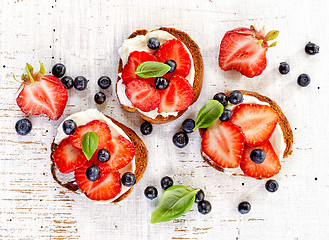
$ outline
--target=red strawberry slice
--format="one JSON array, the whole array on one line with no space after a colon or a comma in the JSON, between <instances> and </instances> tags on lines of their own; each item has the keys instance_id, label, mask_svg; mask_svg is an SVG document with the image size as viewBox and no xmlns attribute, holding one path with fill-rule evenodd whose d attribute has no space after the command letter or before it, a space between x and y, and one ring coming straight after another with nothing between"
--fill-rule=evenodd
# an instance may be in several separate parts
<instances>
[{"instance_id":1,"label":"red strawberry slice","mask_svg":"<svg viewBox=\"0 0 329 240\"><path fill-rule=\"evenodd\" d=\"M168 74L164 76L169 79L172 74L176 75L179 75L185 78L189 73L191 68L191 61L190 56L188 52L184 46L182 42L177 39L172 39L162 44L158 49L155 54L159 61L164 63L168 60L174 60L176 63L176 70L171 74Z\"/></svg>"},{"instance_id":2,"label":"red strawberry slice","mask_svg":"<svg viewBox=\"0 0 329 240\"><path fill-rule=\"evenodd\" d=\"M98 149L104 148L111 139L111 132L109 126L104 122L98 120L94 120L82 126L78 126L74 134L69 137L70 141L71 144L76 148L81 149L82 147L81 142L84 135L88 132L95 132L98 136L99 140Z\"/></svg>"},{"instance_id":3,"label":"red strawberry slice","mask_svg":"<svg viewBox=\"0 0 329 240\"><path fill-rule=\"evenodd\" d=\"M87 160L81 150L73 147L70 143L70 142L69 138L64 138L60 143L55 150L53 154L53 158L59 171L63 173L68 173L72 172L76 169L83 165Z\"/></svg>"},{"instance_id":4,"label":"red strawberry slice","mask_svg":"<svg viewBox=\"0 0 329 240\"><path fill-rule=\"evenodd\" d=\"M105 148L106 149L110 152L110 159L106 162L103 163L97 160L97 153L95 153L91 160L91 162L101 168L112 169L120 169L124 167L131 162L133 158L135 155L135 149L133 144L123 136L120 135L116 137L112 137L111 141L109 142Z\"/></svg>"},{"instance_id":5,"label":"red strawberry slice","mask_svg":"<svg viewBox=\"0 0 329 240\"><path fill-rule=\"evenodd\" d=\"M272 177L277 174L280 170L281 169L281 165L279 159L274 150L270 142L266 141L264 144L256 147L250 147L246 146L245 149L243 158L241 162L240 168L244 173L246 175L257 179L268 178ZM266 155L264 162L260 164L258 164L254 162L250 159L250 154L253 149L261 149L265 151Z\"/></svg>"},{"instance_id":6,"label":"red strawberry slice","mask_svg":"<svg viewBox=\"0 0 329 240\"><path fill-rule=\"evenodd\" d=\"M240 104L233 109L233 113L231 118L231 122L236 125L240 127L246 137L246 144L249 146L256 146L260 145L270 138L276 126L278 120L278 116L274 110L269 106L265 105L253 104Z\"/></svg>"},{"instance_id":7,"label":"red strawberry slice","mask_svg":"<svg viewBox=\"0 0 329 240\"><path fill-rule=\"evenodd\" d=\"M228 122L221 122L220 120L216 120L205 132L202 138L202 151L208 156L216 163L220 166L224 168L234 168L239 166L243 154L244 148L245 138L243 134L239 128L233 124Z\"/></svg>"},{"instance_id":8,"label":"red strawberry slice","mask_svg":"<svg viewBox=\"0 0 329 240\"><path fill-rule=\"evenodd\" d=\"M100 173L99 178L95 181L90 181L86 176L86 171L88 167L92 166L92 162L88 161L81 167L75 171L75 180L80 190L85 193L87 197L93 200L99 201L100 200L109 200L115 197L120 193L121 189L121 182L120 173L116 170L110 170L100 169Z\"/></svg>"},{"instance_id":9,"label":"red strawberry slice","mask_svg":"<svg viewBox=\"0 0 329 240\"><path fill-rule=\"evenodd\" d=\"M131 81L127 84L125 89L125 93L127 97L131 102L134 107L144 112L148 112L153 110L157 108L159 106L160 100L160 95L158 91L148 83L142 80L135 80Z\"/></svg>"},{"instance_id":10,"label":"red strawberry slice","mask_svg":"<svg viewBox=\"0 0 329 240\"><path fill-rule=\"evenodd\" d=\"M193 89L187 80L177 75L174 75L171 79L168 87L164 90L159 91L161 96L158 112L176 112L185 110L193 103L194 93Z\"/></svg>"}]
</instances>

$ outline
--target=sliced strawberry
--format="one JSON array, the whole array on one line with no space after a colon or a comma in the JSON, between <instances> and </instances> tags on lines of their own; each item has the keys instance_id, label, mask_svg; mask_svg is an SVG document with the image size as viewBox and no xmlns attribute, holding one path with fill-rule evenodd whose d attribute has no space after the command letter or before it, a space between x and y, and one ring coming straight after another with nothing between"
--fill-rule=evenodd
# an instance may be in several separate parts
<instances>
[{"instance_id":1,"label":"sliced strawberry","mask_svg":"<svg viewBox=\"0 0 329 240\"><path fill-rule=\"evenodd\" d=\"M194 93L193 89L187 80L177 75L174 75L171 79L168 87L164 90L159 91L161 96L158 112L176 112L180 111L185 110L193 103Z\"/></svg>"},{"instance_id":2,"label":"sliced strawberry","mask_svg":"<svg viewBox=\"0 0 329 240\"><path fill-rule=\"evenodd\" d=\"M85 193L87 197L93 200L108 200L113 198L119 194L121 190L121 182L120 173L116 170L110 170L100 169L100 173L99 178L95 181L90 181L86 176L86 170L93 164L88 160L86 163L75 171L75 180L80 190Z\"/></svg>"},{"instance_id":3,"label":"sliced strawberry","mask_svg":"<svg viewBox=\"0 0 329 240\"><path fill-rule=\"evenodd\" d=\"M158 59L161 62L165 62L168 60L174 60L176 63L176 67L175 71L171 74L168 74L164 76L169 79L172 74L177 75L179 75L185 78L189 73L191 68L191 61L190 56L188 52L184 46L182 42L177 39L173 39L166 42L161 45L160 46L156 52L155 55Z\"/></svg>"},{"instance_id":4,"label":"sliced strawberry","mask_svg":"<svg viewBox=\"0 0 329 240\"><path fill-rule=\"evenodd\" d=\"M84 135L88 132L95 132L98 136L99 140L98 149L104 148L111 139L111 132L109 126L104 122L98 120L94 120L82 126L78 126L74 134L69 137L70 141L71 144L76 148L81 149L82 147L81 142Z\"/></svg>"},{"instance_id":5,"label":"sliced strawberry","mask_svg":"<svg viewBox=\"0 0 329 240\"><path fill-rule=\"evenodd\" d=\"M142 80L135 80L131 81L127 84L125 89L125 93L127 97L131 102L134 107L144 112L148 112L153 110L157 108L159 106L160 100L160 95L158 91L148 83Z\"/></svg>"},{"instance_id":6,"label":"sliced strawberry","mask_svg":"<svg viewBox=\"0 0 329 240\"><path fill-rule=\"evenodd\" d=\"M245 147L244 155L240 166L241 170L243 171L245 175L258 179L267 178L273 177L275 175L280 171L281 167L281 165L279 159L274 150L270 142L266 141L265 143L259 146L255 147ZM251 160L250 155L251 151L255 149L261 149L265 151L266 155L265 159L263 163L259 164L256 163Z\"/></svg>"},{"instance_id":7,"label":"sliced strawberry","mask_svg":"<svg viewBox=\"0 0 329 240\"><path fill-rule=\"evenodd\" d=\"M76 169L83 165L87 160L81 150L73 147L70 143L70 142L69 138L64 138L56 148L53 154L53 158L59 171L63 173L68 173L72 172Z\"/></svg>"},{"instance_id":8,"label":"sliced strawberry","mask_svg":"<svg viewBox=\"0 0 329 240\"><path fill-rule=\"evenodd\" d=\"M233 109L233 113L231 118L231 122L236 125L240 127L246 137L246 144L249 146L256 146L260 145L270 138L276 126L278 120L278 116L274 110L269 106L265 105L253 104L240 104Z\"/></svg>"},{"instance_id":9,"label":"sliced strawberry","mask_svg":"<svg viewBox=\"0 0 329 240\"><path fill-rule=\"evenodd\" d=\"M221 122L220 120L216 120L205 132L202 138L202 151L208 156L216 163L220 166L224 168L234 168L239 166L243 154L244 148L245 138L243 134L239 128L233 124L228 122Z\"/></svg>"}]
</instances>

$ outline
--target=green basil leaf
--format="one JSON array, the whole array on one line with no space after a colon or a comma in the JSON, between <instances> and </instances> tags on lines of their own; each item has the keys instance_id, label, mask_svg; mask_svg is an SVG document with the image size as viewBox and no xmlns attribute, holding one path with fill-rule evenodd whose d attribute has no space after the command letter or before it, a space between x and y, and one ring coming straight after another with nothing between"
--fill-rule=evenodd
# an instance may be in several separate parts
<instances>
[{"instance_id":1,"label":"green basil leaf","mask_svg":"<svg viewBox=\"0 0 329 240\"><path fill-rule=\"evenodd\" d=\"M170 69L170 66L166 64L160 62L152 61L148 61L140 64L138 66L135 73L136 74L140 77L142 78L161 77L167 73Z\"/></svg>"},{"instance_id":2,"label":"green basil leaf","mask_svg":"<svg viewBox=\"0 0 329 240\"><path fill-rule=\"evenodd\" d=\"M189 189L188 187L181 185L174 185L166 190L163 194L161 198L157 209L152 213L151 220L152 224L160 222L170 221L171 220L179 217L184 214L191 209L195 200L196 193L201 189Z\"/></svg>"},{"instance_id":3,"label":"green basil leaf","mask_svg":"<svg viewBox=\"0 0 329 240\"><path fill-rule=\"evenodd\" d=\"M224 108L222 104L219 101L215 100L209 100L200 110L196 119L195 124L195 128L192 130L194 131L199 128L206 128L210 126L214 121L220 117L223 112Z\"/></svg>"},{"instance_id":4,"label":"green basil leaf","mask_svg":"<svg viewBox=\"0 0 329 240\"><path fill-rule=\"evenodd\" d=\"M83 136L81 144L82 144L82 150L88 161L89 160L90 160L93 155L97 149L99 141L99 137L98 137L97 133L93 132L88 132L83 135Z\"/></svg>"}]
</instances>

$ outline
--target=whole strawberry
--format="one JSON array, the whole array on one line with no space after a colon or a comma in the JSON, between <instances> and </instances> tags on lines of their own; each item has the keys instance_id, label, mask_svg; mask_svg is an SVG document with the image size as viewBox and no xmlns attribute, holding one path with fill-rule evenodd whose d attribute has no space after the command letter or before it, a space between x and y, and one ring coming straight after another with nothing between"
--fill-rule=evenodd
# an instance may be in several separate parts
<instances>
[{"instance_id":1,"label":"whole strawberry","mask_svg":"<svg viewBox=\"0 0 329 240\"><path fill-rule=\"evenodd\" d=\"M219 61L219 67L225 71L235 69L245 76L251 78L260 75L265 69L267 64L266 53L268 48L276 46L276 42L274 42L270 45L268 45L268 41L276 39L279 33L279 32L275 30L271 31L265 35L264 27L258 32L255 27L251 25L250 29L246 28L238 28L228 31L224 36L221 42L220 48Z\"/></svg>"},{"instance_id":2,"label":"whole strawberry","mask_svg":"<svg viewBox=\"0 0 329 240\"><path fill-rule=\"evenodd\" d=\"M46 114L50 119L55 120L59 119L63 112L67 102L68 98L67 92L61 81L57 78L53 76L49 75L45 75L45 70L44 65L40 62L40 68L39 72L33 73L33 68L31 65L27 64L26 68L27 74L23 74L21 78L23 80L22 84L23 88L19 94L16 100L17 104L24 113L33 115Z\"/></svg>"}]
</instances>

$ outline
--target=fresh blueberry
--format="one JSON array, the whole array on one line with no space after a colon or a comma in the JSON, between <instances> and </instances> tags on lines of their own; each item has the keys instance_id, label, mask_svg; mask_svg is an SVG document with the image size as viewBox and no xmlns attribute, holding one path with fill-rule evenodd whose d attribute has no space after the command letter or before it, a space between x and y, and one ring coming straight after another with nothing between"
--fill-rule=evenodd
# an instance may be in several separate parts
<instances>
[{"instance_id":1,"label":"fresh blueberry","mask_svg":"<svg viewBox=\"0 0 329 240\"><path fill-rule=\"evenodd\" d=\"M218 101L225 107L228 103L228 98L224 93L220 92L220 93L215 94L213 98L213 100L217 100Z\"/></svg>"},{"instance_id":2,"label":"fresh blueberry","mask_svg":"<svg viewBox=\"0 0 329 240\"><path fill-rule=\"evenodd\" d=\"M107 76L103 76L98 79L98 84L100 88L105 89L109 88L111 85L111 79Z\"/></svg>"},{"instance_id":3,"label":"fresh blueberry","mask_svg":"<svg viewBox=\"0 0 329 240\"><path fill-rule=\"evenodd\" d=\"M172 178L168 177L170 176L166 176L162 178L161 181L161 186L163 190L165 190L170 187L173 186L173 182Z\"/></svg>"},{"instance_id":4,"label":"fresh blueberry","mask_svg":"<svg viewBox=\"0 0 329 240\"><path fill-rule=\"evenodd\" d=\"M146 121L142 123L140 127L140 130L143 135L148 135L152 133L153 128L152 124Z\"/></svg>"},{"instance_id":5,"label":"fresh blueberry","mask_svg":"<svg viewBox=\"0 0 329 240\"><path fill-rule=\"evenodd\" d=\"M274 180L268 180L265 185L266 190L270 192L274 192L278 190L279 186L278 182Z\"/></svg>"},{"instance_id":6,"label":"fresh blueberry","mask_svg":"<svg viewBox=\"0 0 329 240\"><path fill-rule=\"evenodd\" d=\"M54 65L52 69L52 73L55 77L59 78L63 77L66 71L66 69L65 65L62 64L62 63L58 63Z\"/></svg>"},{"instance_id":7,"label":"fresh blueberry","mask_svg":"<svg viewBox=\"0 0 329 240\"><path fill-rule=\"evenodd\" d=\"M166 73L168 74L173 73L175 71L176 67L176 62L173 60L168 60L164 63L170 66L171 67L170 70Z\"/></svg>"},{"instance_id":8,"label":"fresh blueberry","mask_svg":"<svg viewBox=\"0 0 329 240\"><path fill-rule=\"evenodd\" d=\"M195 121L192 119L187 119L183 121L182 126L183 131L187 133L192 133L195 126Z\"/></svg>"},{"instance_id":9,"label":"fresh blueberry","mask_svg":"<svg viewBox=\"0 0 329 240\"><path fill-rule=\"evenodd\" d=\"M205 200L204 200L198 203L198 211L202 214L207 214L211 212L211 205L209 201Z\"/></svg>"},{"instance_id":10,"label":"fresh blueberry","mask_svg":"<svg viewBox=\"0 0 329 240\"><path fill-rule=\"evenodd\" d=\"M200 189L196 194L195 198L195 202L198 203L204 200L205 195L203 191L203 190Z\"/></svg>"},{"instance_id":11,"label":"fresh blueberry","mask_svg":"<svg viewBox=\"0 0 329 240\"><path fill-rule=\"evenodd\" d=\"M157 197L158 196L158 192L156 188L153 186L149 186L144 190L144 194L146 197L147 198L151 200Z\"/></svg>"},{"instance_id":12,"label":"fresh blueberry","mask_svg":"<svg viewBox=\"0 0 329 240\"><path fill-rule=\"evenodd\" d=\"M98 161L103 162L101 163L107 162L110 158L110 152L108 150L104 149L100 149L99 151L98 149L97 156Z\"/></svg>"},{"instance_id":13,"label":"fresh blueberry","mask_svg":"<svg viewBox=\"0 0 329 240\"><path fill-rule=\"evenodd\" d=\"M251 210L251 206L249 202L245 201L243 202L241 202L238 206L238 211L242 214L246 214Z\"/></svg>"},{"instance_id":14,"label":"fresh blueberry","mask_svg":"<svg viewBox=\"0 0 329 240\"><path fill-rule=\"evenodd\" d=\"M122 177L122 184L127 187L131 187L136 184L136 176L131 172L126 172Z\"/></svg>"},{"instance_id":15,"label":"fresh blueberry","mask_svg":"<svg viewBox=\"0 0 329 240\"><path fill-rule=\"evenodd\" d=\"M94 95L94 99L95 103L99 104L103 104L104 103L106 99L106 95L102 92L98 92Z\"/></svg>"},{"instance_id":16,"label":"fresh blueberry","mask_svg":"<svg viewBox=\"0 0 329 240\"><path fill-rule=\"evenodd\" d=\"M309 42L305 47L305 52L310 55L314 55L318 53L319 53L319 46L313 43Z\"/></svg>"},{"instance_id":17,"label":"fresh blueberry","mask_svg":"<svg viewBox=\"0 0 329 240\"><path fill-rule=\"evenodd\" d=\"M99 177L100 173L100 169L96 166L89 166L91 167L87 168L86 172L86 176L88 179L88 180L92 181L96 181Z\"/></svg>"},{"instance_id":18,"label":"fresh blueberry","mask_svg":"<svg viewBox=\"0 0 329 240\"><path fill-rule=\"evenodd\" d=\"M259 164L263 163L265 159L266 155L265 151L261 149L255 149L251 151L250 156L251 160L256 163Z\"/></svg>"},{"instance_id":19,"label":"fresh blueberry","mask_svg":"<svg viewBox=\"0 0 329 240\"><path fill-rule=\"evenodd\" d=\"M233 91L229 94L229 95L228 99L230 103L235 105L241 103L243 100L243 96L241 92L237 90Z\"/></svg>"},{"instance_id":20,"label":"fresh blueberry","mask_svg":"<svg viewBox=\"0 0 329 240\"><path fill-rule=\"evenodd\" d=\"M279 66L279 72L284 75L289 73L290 69L290 67L288 63L286 62L281 62Z\"/></svg>"},{"instance_id":21,"label":"fresh blueberry","mask_svg":"<svg viewBox=\"0 0 329 240\"><path fill-rule=\"evenodd\" d=\"M87 87L88 81L85 77L81 76L79 76L75 78L73 82L73 84L74 88L80 91L82 91L86 89Z\"/></svg>"},{"instance_id":22,"label":"fresh blueberry","mask_svg":"<svg viewBox=\"0 0 329 240\"><path fill-rule=\"evenodd\" d=\"M30 120L26 119L22 119L18 121L17 121L15 125L16 132L21 135L26 135L31 131L32 127L32 122L31 124Z\"/></svg>"},{"instance_id":23,"label":"fresh blueberry","mask_svg":"<svg viewBox=\"0 0 329 240\"><path fill-rule=\"evenodd\" d=\"M168 80L164 77L157 77L154 82L155 87L159 90L163 90L167 88L169 84Z\"/></svg>"},{"instance_id":24,"label":"fresh blueberry","mask_svg":"<svg viewBox=\"0 0 329 240\"><path fill-rule=\"evenodd\" d=\"M302 86L300 87L305 87L309 85L311 80L309 76L310 75L305 74L301 74L301 76L300 74L297 80L298 85Z\"/></svg>"},{"instance_id":25,"label":"fresh blueberry","mask_svg":"<svg viewBox=\"0 0 329 240\"><path fill-rule=\"evenodd\" d=\"M230 110L225 108L221 116L219 117L220 121L224 122L228 122L230 120L231 116L231 112Z\"/></svg>"},{"instance_id":26,"label":"fresh blueberry","mask_svg":"<svg viewBox=\"0 0 329 240\"><path fill-rule=\"evenodd\" d=\"M66 135L70 135L74 134L75 130L76 132L77 124L72 120L71 119L64 121L64 122L62 126L63 130Z\"/></svg>"},{"instance_id":27,"label":"fresh blueberry","mask_svg":"<svg viewBox=\"0 0 329 240\"><path fill-rule=\"evenodd\" d=\"M67 89L71 89L73 86L73 79L71 77L67 76L66 76L62 78L61 81L63 84L66 90Z\"/></svg>"},{"instance_id":28,"label":"fresh blueberry","mask_svg":"<svg viewBox=\"0 0 329 240\"><path fill-rule=\"evenodd\" d=\"M180 148L182 148L186 146L188 144L189 140L189 139L186 133L184 132L178 132L176 133L175 133L173 137L173 141L174 145Z\"/></svg>"},{"instance_id":29,"label":"fresh blueberry","mask_svg":"<svg viewBox=\"0 0 329 240\"><path fill-rule=\"evenodd\" d=\"M154 50L158 48L159 48L160 44L160 41L155 37L153 37L149 39L147 43L147 45L150 49Z\"/></svg>"}]
</instances>

